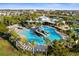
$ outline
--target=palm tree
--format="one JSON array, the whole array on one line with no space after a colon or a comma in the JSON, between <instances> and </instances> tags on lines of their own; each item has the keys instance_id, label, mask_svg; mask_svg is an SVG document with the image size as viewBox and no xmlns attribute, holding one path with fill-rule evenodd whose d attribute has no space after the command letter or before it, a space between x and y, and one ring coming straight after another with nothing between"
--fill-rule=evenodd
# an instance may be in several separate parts
<instances>
[{"instance_id":1,"label":"palm tree","mask_svg":"<svg viewBox=\"0 0 79 59\"><path fill-rule=\"evenodd\" d=\"M49 40L51 39L45 38L45 42L47 46L50 45L51 41Z\"/></svg>"},{"instance_id":2,"label":"palm tree","mask_svg":"<svg viewBox=\"0 0 79 59\"><path fill-rule=\"evenodd\" d=\"M44 38L46 45L47 45L46 56L48 55L48 46L49 46L51 42L50 39L46 38Z\"/></svg>"},{"instance_id":3,"label":"palm tree","mask_svg":"<svg viewBox=\"0 0 79 59\"><path fill-rule=\"evenodd\" d=\"M34 49L35 45L35 41L33 40L31 43L32 48L33 46L33 52L32 50L33 54L35 54L35 50Z\"/></svg>"}]
</instances>

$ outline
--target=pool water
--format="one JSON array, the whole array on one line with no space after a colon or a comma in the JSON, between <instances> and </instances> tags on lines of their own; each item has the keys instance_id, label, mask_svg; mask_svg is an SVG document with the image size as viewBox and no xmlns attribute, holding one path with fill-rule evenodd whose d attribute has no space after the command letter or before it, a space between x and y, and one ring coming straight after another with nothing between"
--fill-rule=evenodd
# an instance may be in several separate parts
<instances>
[{"instance_id":1,"label":"pool water","mask_svg":"<svg viewBox=\"0 0 79 59\"><path fill-rule=\"evenodd\" d=\"M25 36L28 40L30 42L34 41L36 43L34 44L41 45L46 44L46 43L43 37L41 37L37 35L32 31L34 30L28 29L23 29L23 31L19 33ZM62 38L61 35L60 36L57 32L56 34L56 29L54 28L52 28L48 26L42 26L40 27L39 28L39 29L49 32L49 34L44 38L47 38L51 41L56 40L60 40Z\"/></svg>"}]
</instances>

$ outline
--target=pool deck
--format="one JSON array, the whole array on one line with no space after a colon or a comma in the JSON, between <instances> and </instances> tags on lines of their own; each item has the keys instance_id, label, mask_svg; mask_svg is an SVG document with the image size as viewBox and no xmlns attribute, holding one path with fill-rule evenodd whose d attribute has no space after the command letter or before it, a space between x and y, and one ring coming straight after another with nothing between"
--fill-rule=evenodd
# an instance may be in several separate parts
<instances>
[{"instance_id":1,"label":"pool deck","mask_svg":"<svg viewBox=\"0 0 79 59\"><path fill-rule=\"evenodd\" d=\"M16 24L12 26L7 27L13 30L19 35L20 35L21 39L22 37L25 38L25 36L20 34L19 33L26 27L22 27L17 24ZM62 36L62 39L66 39L68 36L65 34L58 31L55 31ZM46 25L41 25L44 26ZM52 28L51 25L50 27ZM56 27L55 25L54 27ZM35 27L34 26L34 28L35 28ZM19 29L20 28L22 29Z\"/></svg>"},{"instance_id":2,"label":"pool deck","mask_svg":"<svg viewBox=\"0 0 79 59\"><path fill-rule=\"evenodd\" d=\"M16 24L17 25L10 26L8 27L15 31L18 35L20 35L21 39L22 37L25 38L25 36L20 34L18 34L26 27L22 27ZM65 34L58 31L55 31L62 36L62 39L66 39L67 35L65 35ZM50 27L52 28L51 25ZM21 29L18 28L23 28ZM43 26L43 25L42 24L42 26ZM44 24L44 26L45 26L45 25ZM35 28L35 27L34 26L34 28Z\"/></svg>"},{"instance_id":3,"label":"pool deck","mask_svg":"<svg viewBox=\"0 0 79 59\"><path fill-rule=\"evenodd\" d=\"M20 42L21 41L16 41L16 46L24 50L25 51L38 52L46 52L47 48L46 46L42 45L37 45L33 47L34 46L31 46L28 42L28 44Z\"/></svg>"},{"instance_id":4,"label":"pool deck","mask_svg":"<svg viewBox=\"0 0 79 59\"><path fill-rule=\"evenodd\" d=\"M42 45L37 45L34 47L33 47L29 45L30 43L28 41L29 44L26 44L19 41L15 42L18 43L16 44L20 46L19 47L25 50L32 51L32 53L34 48L34 52L46 52L47 48L46 44ZM22 30L26 27L20 27L23 29L17 28L21 26L19 26L15 25L17 26L13 26L14 31L19 35L20 35L20 38L27 38L23 35L18 33L20 33L22 31L24 31ZM62 36L62 39L66 39L67 36L64 34L58 31L55 32L59 34ZM12 27L11 28L12 30ZM51 28L52 28L52 27L51 26Z\"/></svg>"},{"instance_id":5,"label":"pool deck","mask_svg":"<svg viewBox=\"0 0 79 59\"><path fill-rule=\"evenodd\" d=\"M58 31L56 31L57 33L61 35L62 39L65 39L69 37L65 34Z\"/></svg>"}]
</instances>

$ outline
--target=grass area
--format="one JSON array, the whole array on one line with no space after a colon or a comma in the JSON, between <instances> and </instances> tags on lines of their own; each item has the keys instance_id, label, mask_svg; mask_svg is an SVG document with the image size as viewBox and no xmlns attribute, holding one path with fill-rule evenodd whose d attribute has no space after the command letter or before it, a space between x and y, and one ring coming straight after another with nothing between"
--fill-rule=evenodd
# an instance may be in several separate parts
<instances>
[{"instance_id":1,"label":"grass area","mask_svg":"<svg viewBox=\"0 0 79 59\"><path fill-rule=\"evenodd\" d=\"M16 50L7 40L1 39L0 40L0 56L31 56L33 54L28 52L27 53L23 53L19 51Z\"/></svg>"},{"instance_id":2,"label":"grass area","mask_svg":"<svg viewBox=\"0 0 79 59\"><path fill-rule=\"evenodd\" d=\"M8 41L3 39L0 39L0 56L12 56L19 55L19 53L16 49L12 47Z\"/></svg>"}]
</instances>

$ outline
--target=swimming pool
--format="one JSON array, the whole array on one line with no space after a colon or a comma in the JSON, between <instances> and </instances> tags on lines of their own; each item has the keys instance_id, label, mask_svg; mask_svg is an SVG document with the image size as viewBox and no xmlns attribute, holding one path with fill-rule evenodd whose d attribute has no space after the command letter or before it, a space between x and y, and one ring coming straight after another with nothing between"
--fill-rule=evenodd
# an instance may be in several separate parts
<instances>
[{"instance_id":1,"label":"swimming pool","mask_svg":"<svg viewBox=\"0 0 79 59\"><path fill-rule=\"evenodd\" d=\"M24 28L26 29L24 29L19 33L25 36L28 40L30 42L35 41L35 44L40 45L46 44L46 43L43 37L41 37L37 35L32 31L34 30L28 29ZM59 35L56 31L56 29L48 26L42 26L40 27L39 28L39 29L49 32L49 36L48 34L45 38L47 38L52 41L52 40L56 40L54 39L59 40L62 38L61 35Z\"/></svg>"}]
</instances>

